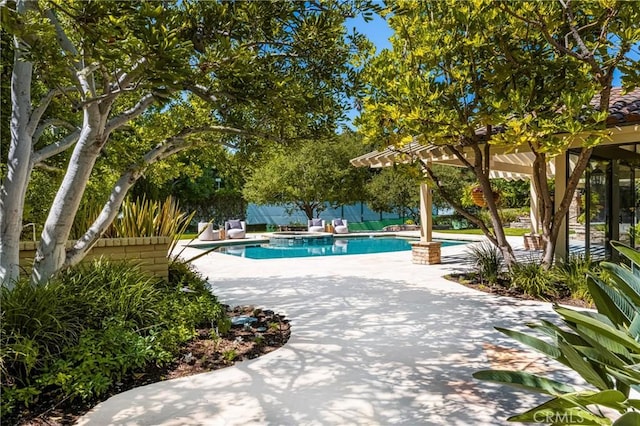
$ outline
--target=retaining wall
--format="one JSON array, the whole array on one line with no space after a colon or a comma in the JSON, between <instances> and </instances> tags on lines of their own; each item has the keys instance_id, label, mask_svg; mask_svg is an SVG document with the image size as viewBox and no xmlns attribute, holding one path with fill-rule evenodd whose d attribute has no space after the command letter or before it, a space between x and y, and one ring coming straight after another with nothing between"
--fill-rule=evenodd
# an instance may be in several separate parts
<instances>
[{"instance_id":1,"label":"retaining wall","mask_svg":"<svg viewBox=\"0 0 640 426\"><path fill-rule=\"evenodd\" d=\"M113 260L125 260L132 261L139 264L141 269L154 275L166 279L168 278L168 267L167 254L169 245L172 240L168 237L142 237L138 238L111 238L99 239L92 249L89 252L82 262L90 261L97 258L104 257ZM23 269L23 273L30 273L33 260L38 242L25 241L20 243L20 265ZM69 242L66 247L71 247L74 242Z\"/></svg>"}]
</instances>

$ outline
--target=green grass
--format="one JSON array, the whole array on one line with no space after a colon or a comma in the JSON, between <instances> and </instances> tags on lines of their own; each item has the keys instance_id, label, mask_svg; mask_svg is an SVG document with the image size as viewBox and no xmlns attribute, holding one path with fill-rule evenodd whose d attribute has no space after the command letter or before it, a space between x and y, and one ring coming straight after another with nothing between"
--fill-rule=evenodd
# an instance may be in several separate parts
<instances>
[{"instance_id":1,"label":"green grass","mask_svg":"<svg viewBox=\"0 0 640 426\"><path fill-rule=\"evenodd\" d=\"M456 230L450 229L452 230L434 230L434 232L441 233L460 234L464 234L483 235L482 230L478 229L464 229ZM505 234L507 236L522 236L527 233L529 233L532 231L530 229L508 228L504 228Z\"/></svg>"}]
</instances>

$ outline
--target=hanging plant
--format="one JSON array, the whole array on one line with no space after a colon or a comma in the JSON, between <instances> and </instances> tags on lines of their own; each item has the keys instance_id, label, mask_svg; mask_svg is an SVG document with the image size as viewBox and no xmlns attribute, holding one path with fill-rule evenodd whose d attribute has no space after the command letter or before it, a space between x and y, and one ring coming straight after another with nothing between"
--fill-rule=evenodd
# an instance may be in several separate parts
<instances>
[{"instance_id":1,"label":"hanging plant","mask_svg":"<svg viewBox=\"0 0 640 426\"><path fill-rule=\"evenodd\" d=\"M487 203L482 189L480 186L474 186L471 191L471 197L475 205L482 207L486 207ZM497 191L492 191L492 196L496 203L498 203L500 198L500 193Z\"/></svg>"}]
</instances>

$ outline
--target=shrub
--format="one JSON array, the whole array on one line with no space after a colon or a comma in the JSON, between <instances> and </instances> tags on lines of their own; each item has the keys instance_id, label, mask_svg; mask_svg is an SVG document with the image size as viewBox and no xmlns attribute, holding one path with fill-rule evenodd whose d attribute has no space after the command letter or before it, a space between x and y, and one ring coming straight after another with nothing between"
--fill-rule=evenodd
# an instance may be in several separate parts
<instances>
[{"instance_id":1,"label":"shrub","mask_svg":"<svg viewBox=\"0 0 640 426\"><path fill-rule=\"evenodd\" d=\"M170 361L182 344L196 335L196 327L202 325L213 326L225 333L230 325L224 310L203 279L187 265L172 262L171 283L147 275L134 265L98 260L66 271L44 286L32 287L26 281L17 283L13 290L2 289L2 313L0 358L2 371L2 415L11 414L22 406L33 403L43 391L61 398L89 398L101 395L124 376L151 364L160 364Z\"/></svg>"},{"instance_id":2,"label":"shrub","mask_svg":"<svg viewBox=\"0 0 640 426\"><path fill-rule=\"evenodd\" d=\"M472 245L469 250L469 253L472 258L480 276L481 281L493 285L497 284L504 265L503 257L497 248L493 245L489 243L484 242L480 244Z\"/></svg>"},{"instance_id":3,"label":"shrub","mask_svg":"<svg viewBox=\"0 0 640 426\"><path fill-rule=\"evenodd\" d=\"M40 369L53 357L59 354L67 346L75 344L80 334L84 330L83 315L86 305L83 300L77 300L60 282L52 282L42 286L32 286L26 278L17 282L12 290L2 287L0 295L0 305L2 309L0 336L0 372L2 376L2 385L21 386L28 385L31 371Z\"/></svg>"},{"instance_id":4,"label":"shrub","mask_svg":"<svg viewBox=\"0 0 640 426\"><path fill-rule=\"evenodd\" d=\"M568 259L557 262L554 266L552 270L553 277L559 282L567 286L572 298L584 300L591 303L592 299L587 287L586 277L588 272L597 272L599 269L596 263L591 262L590 258L583 255L571 255Z\"/></svg>"},{"instance_id":5,"label":"shrub","mask_svg":"<svg viewBox=\"0 0 640 426\"><path fill-rule=\"evenodd\" d=\"M532 260L528 262L518 262L512 265L509 274L511 281L511 286L521 289L524 293L536 298L544 298L547 296L556 295L556 291L553 279L552 273L541 264Z\"/></svg>"},{"instance_id":6,"label":"shrub","mask_svg":"<svg viewBox=\"0 0 640 426\"><path fill-rule=\"evenodd\" d=\"M164 331L158 337L166 348L176 350L180 344L196 335L196 327L207 326L217 329L220 335L228 332L231 325L225 311L211 291L210 286L189 264L179 261L175 261L170 264L169 275L169 281L177 293L170 299L165 299L159 309L162 322L173 324L171 328Z\"/></svg>"},{"instance_id":7,"label":"shrub","mask_svg":"<svg viewBox=\"0 0 640 426\"><path fill-rule=\"evenodd\" d=\"M512 222L516 222L520 216L529 216L529 208L504 208L499 210L500 217L503 224L508 224Z\"/></svg>"},{"instance_id":8,"label":"shrub","mask_svg":"<svg viewBox=\"0 0 640 426\"><path fill-rule=\"evenodd\" d=\"M167 290L167 284L160 279L146 274L136 264L124 262L116 262L100 259L92 262L80 265L61 274L58 279L67 288L68 292L75 293L79 299L86 301L90 306L85 313L85 323L92 327L100 327L104 318L114 318L125 322L129 321L137 327L142 328L154 325L157 320L156 308L162 297L162 292Z\"/></svg>"},{"instance_id":9,"label":"shrub","mask_svg":"<svg viewBox=\"0 0 640 426\"><path fill-rule=\"evenodd\" d=\"M144 335L138 332L133 324L113 319L107 319L102 329L94 329L86 330L80 337L78 344L66 348L59 358L45 369L44 373L37 377L35 381L41 386L57 386L66 397L86 399L102 395L116 382L121 380L126 374L141 368L151 362L166 361L170 360L170 354L154 343L154 337L150 335Z\"/></svg>"}]
</instances>

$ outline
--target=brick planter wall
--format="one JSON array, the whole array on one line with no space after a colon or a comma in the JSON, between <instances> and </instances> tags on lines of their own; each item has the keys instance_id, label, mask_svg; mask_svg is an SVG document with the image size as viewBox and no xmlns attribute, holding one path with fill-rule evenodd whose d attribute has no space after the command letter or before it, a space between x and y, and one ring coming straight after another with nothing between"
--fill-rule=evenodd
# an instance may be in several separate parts
<instances>
[{"instance_id":1,"label":"brick planter wall","mask_svg":"<svg viewBox=\"0 0 640 426\"><path fill-rule=\"evenodd\" d=\"M113 260L128 260L138 263L143 271L148 272L156 276L166 279L168 278L168 267L167 254L169 245L172 240L168 237L142 237L140 238L118 238L100 239L89 252L82 262L90 261L97 258L104 257ZM20 264L26 273L30 273L38 242L20 242ZM69 242L66 247L71 247L74 242Z\"/></svg>"},{"instance_id":2,"label":"brick planter wall","mask_svg":"<svg viewBox=\"0 0 640 426\"><path fill-rule=\"evenodd\" d=\"M416 264L441 264L441 242L428 242L418 241L416 242L410 242L412 249L412 262Z\"/></svg>"},{"instance_id":3,"label":"brick planter wall","mask_svg":"<svg viewBox=\"0 0 640 426\"><path fill-rule=\"evenodd\" d=\"M544 246L543 240L541 235L537 234L532 234L528 233L524 235L524 246L525 250L543 250Z\"/></svg>"}]
</instances>

